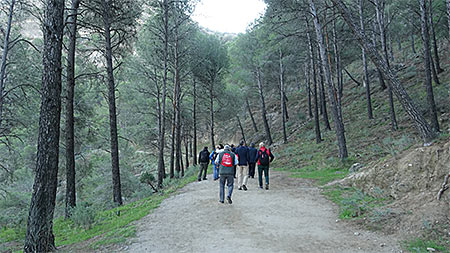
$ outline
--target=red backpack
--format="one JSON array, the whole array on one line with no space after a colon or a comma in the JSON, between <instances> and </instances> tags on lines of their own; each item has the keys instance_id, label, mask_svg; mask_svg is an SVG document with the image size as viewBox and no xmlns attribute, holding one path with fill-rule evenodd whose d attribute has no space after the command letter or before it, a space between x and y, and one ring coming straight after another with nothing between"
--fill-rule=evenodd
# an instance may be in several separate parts
<instances>
[{"instance_id":1,"label":"red backpack","mask_svg":"<svg viewBox=\"0 0 450 253\"><path fill-rule=\"evenodd\" d=\"M228 153L224 153L223 157L222 158L221 165L225 167L232 167L233 165L233 161L231 160L233 160L230 154Z\"/></svg>"}]
</instances>

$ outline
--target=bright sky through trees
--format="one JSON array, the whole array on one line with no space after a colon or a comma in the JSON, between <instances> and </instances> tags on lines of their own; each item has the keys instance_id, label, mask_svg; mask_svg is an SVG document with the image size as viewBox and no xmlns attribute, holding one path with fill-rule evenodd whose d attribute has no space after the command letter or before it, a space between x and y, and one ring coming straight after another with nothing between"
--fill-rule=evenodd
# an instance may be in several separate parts
<instances>
[{"instance_id":1,"label":"bright sky through trees","mask_svg":"<svg viewBox=\"0 0 450 253\"><path fill-rule=\"evenodd\" d=\"M202 26L214 31L233 33L244 33L248 25L261 15L263 14L266 6L262 0L200 0L194 12L193 19L199 23Z\"/></svg>"}]
</instances>

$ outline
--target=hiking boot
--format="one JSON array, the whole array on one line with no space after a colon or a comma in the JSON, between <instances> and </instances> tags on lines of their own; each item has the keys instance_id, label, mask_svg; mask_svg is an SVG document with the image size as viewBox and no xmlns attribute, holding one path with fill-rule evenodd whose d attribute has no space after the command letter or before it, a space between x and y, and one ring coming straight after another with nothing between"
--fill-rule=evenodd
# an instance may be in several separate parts
<instances>
[{"instance_id":1,"label":"hiking boot","mask_svg":"<svg viewBox=\"0 0 450 253\"><path fill-rule=\"evenodd\" d=\"M269 185L267 183L265 186L266 191L267 190L269 190Z\"/></svg>"},{"instance_id":2,"label":"hiking boot","mask_svg":"<svg viewBox=\"0 0 450 253\"><path fill-rule=\"evenodd\" d=\"M220 203L224 203L224 201L220 200L219 201Z\"/></svg>"},{"instance_id":3,"label":"hiking boot","mask_svg":"<svg viewBox=\"0 0 450 253\"><path fill-rule=\"evenodd\" d=\"M242 187L239 187L238 190L242 190Z\"/></svg>"},{"instance_id":4,"label":"hiking boot","mask_svg":"<svg viewBox=\"0 0 450 253\"><path fill-rule=\"evenodd\" d=\"M259 186L260 189L263 189L263 186Z\"/></svg>"},{"instance_id":5,"label":"hiking boot","mask_svg":"<svg viewBox=\"0 0 450 253\"><path fill-rule=\"evenodd\" d=\"M207 180L206 176L204 179L203 177L203 180Z\"/></svg>"},{"instance_id":6,"label":"hiking boot","mask_svg":"<svg viewBox=\"0 0 450 253\"><path fill-rule=\"evenodd\" d=\"M227 200L229 204L232 204L231 196L230 198L228 195Z\"/></svg>"},{"instance_id":7,"label":"hiking boot","mask_svg":"<svg viewBox=\"0 0 450 253\"><path fill-rule=\"evenodd\" d=\"M248 190L246 186L247 185L243 185L242 187L244 191L247 191Z\"/></svg>"},{"instance_id":8,"label":"hiking boot","mask_svg":"<svg viewBox=\"0 0 450 253\"><path fill-rule=\"evenodd\" d=\"M201 181L201 179L198 179L198 181Z\"/></svg>"}]
</instances>

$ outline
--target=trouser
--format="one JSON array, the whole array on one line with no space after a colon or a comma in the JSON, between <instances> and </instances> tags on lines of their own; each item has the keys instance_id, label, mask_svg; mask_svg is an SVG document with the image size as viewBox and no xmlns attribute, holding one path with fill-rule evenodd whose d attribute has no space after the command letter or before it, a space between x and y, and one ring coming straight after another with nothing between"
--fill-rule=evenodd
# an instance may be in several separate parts
<instances>
[{"instance_id":1,"label":"trouser","mask_svg":"<svg viewBox=\"0 0 450 253\"><path fill-rule=\"evenodd\" d=\"M219 178L219 170L218 165L214 164L213 165L213 179L216 180Z\"/></svg>"},{"instance_id":2,"label":"trouser","mask_svg":"<svg viewBox=\"0 0 450 253\"><path fill-rule=\"evenodd\" d=\"M199 181L201 178L202 180L202 174L204 174L203 177L203 179L206 179L208 164L209 163L202 163L201 161L200 166L200 170L198 176Z\"/></svg>"},{"instance_id":3,"label":"trouser","mask_svg":"<svg viewBox=\"0 0 450 253\"><path fill-rule=\"evenodd\" d=\"M239 165L238 168L238 186L241 187L243 186L241 185L247 185L248 179L248 166L246 165Z\"/></svg>"},{"instance_id":4,"label":"trouser","mask_svg":"<svg viewBox=\"0 0 450 253\"><path fill-rule=\"evenodd\" d=\"M254 178L255 172L255 165L257 164L253 163L249 163L249 175L248 173L249 177L250 177Z\"/></svg>"},{"instance_id":5,"label":"trouser","mask_svg":"<svg viewBox=\"0 0 450 253\"><path fill-rule=\"evenodd\" d=\"M237 172L236 167L238 166L234 165L233 166L233 174L235 179L236 177L236 170Z\"/></svg>"},{"instance_id":6,"label":"trouser","mask_svg":"<svg viewBox=\"0 0 450 253\"><path fill-rule=\"evenodd\" d=\"M219 195L220 201L224 202L225 188L225 182L227 185L228 192L227 196L231 198L233 190L234 182L234 176L232 175L220 175L220 186Z\"/></svg>"},{"instance_id":7,"label":"trouser","mask_svg":"<svg viewBox=\"0 0 450 253\"><path fill-rule=\"evenodd\" d=\"M264 170L265 181L268 186L269 182L269 166L267 165L258 165L258 172L259 186L261 187L263 186L262 181L262 174Z\"/></svg>"}]
</instances>

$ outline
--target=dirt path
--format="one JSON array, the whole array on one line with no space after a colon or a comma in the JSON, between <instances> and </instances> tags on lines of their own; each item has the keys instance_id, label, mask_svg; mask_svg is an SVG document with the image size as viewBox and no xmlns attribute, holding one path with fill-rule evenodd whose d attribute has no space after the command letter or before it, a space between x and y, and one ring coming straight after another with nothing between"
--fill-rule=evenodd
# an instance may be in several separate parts
<instances>
[{"instance_id":1,"label":"dirt path","mask_svg":"<svg viewBox=\"0 0 450 253\"><path fill-rule=\"evenodd\" d=\"M179 194L164 201L160 207L139 222L137 237L131 245L121 249L131 252L401 252L399 245L390 238L367 231L362 231L341 221L337 222L337 208L330 202L320 195L319 189L313 186L306 180L289 178L287 173L271 172L271 190L262 190L257 187L257 179L249 179L249 190L245 192L235 189L233 196L233 205L218 203L218 181L209 180L190 184L181 190Z\"/></svg>"}]
</instances>

